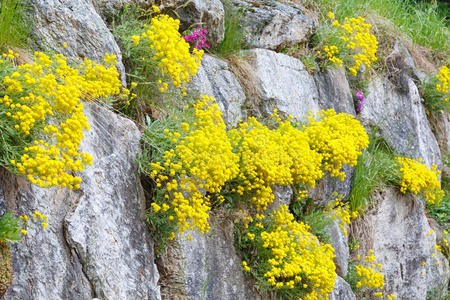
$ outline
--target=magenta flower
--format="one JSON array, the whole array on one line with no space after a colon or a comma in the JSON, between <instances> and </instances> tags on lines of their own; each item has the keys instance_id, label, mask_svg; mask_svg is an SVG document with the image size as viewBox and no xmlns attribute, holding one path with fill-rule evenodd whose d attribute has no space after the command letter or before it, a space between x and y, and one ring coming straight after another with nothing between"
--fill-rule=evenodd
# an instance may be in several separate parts
<instances>
[{"instance_id":1,"label":"magenta flower","mask_svg":"<svg viewBox=\"0 0 450 300\"><path fill-rule=\"evenodd\" d=\"M362 110L365 98L364 94L360 89L355 95L355 100L354 98L356 112L361 112L361 110Z\"/></svg>"},{"instance_id":2,"label":"magenta flower","mask_svg":"<svg viewBox=\"0 0 450 300\"><path fill-rule=\"evenodd\" d=\"M194 44L194 48L198 50L200 50L204 48L210 48L209 44L207 43L208 39L206 35L207 35L208 32L206 28L203 28L199 27L194 30L189 36L183 36L186 42Z\"/></svg>"}]
</instances>

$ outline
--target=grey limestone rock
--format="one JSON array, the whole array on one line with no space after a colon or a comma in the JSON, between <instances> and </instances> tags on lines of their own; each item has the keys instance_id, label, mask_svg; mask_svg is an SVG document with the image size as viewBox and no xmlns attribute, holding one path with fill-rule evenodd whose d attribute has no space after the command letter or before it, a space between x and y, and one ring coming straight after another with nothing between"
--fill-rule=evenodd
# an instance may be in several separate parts
<instances>
[{"instance_id":1,"label":"grey limestone rock","mask_svg":"<svg viewBox=\"0 0 450 300\"><path fill-rule=\"evenodd\" d=\"M121 52L113 36L102 19L97 13L94 6L90 0L67 0L63 1L51 0L30 0L29 5L33 8L31 9L33 21L32 31L33 39L41 49L50 50L60 53L71 59L86 57L97 62L102 62L105 53L109 54L114 53L117 58L119 71L124 77L124 67L121 61L122 59ZM63 43L67 43L67 48L63 47Z\"/></svg>"},{"instance_id":2,"label":"grey limestone rock","mask_svg":"<svg viewBox=\"0 0 450 300\"><path fill-rule=\"evenodd\" d=\"M290 46L307 41L310 36L314 33L318 23L316 18L307 15L304 9L297 4L284 3L280 1L268 0L258 0L254 1L240 0L233 0L233 4L242 10L242 20L240 24L243 28L244 34L244 42L248 48L262 48L274 50L279 50L286 46Z\"/></svg>"},{"instance_id":3,"label":"grey limestone rock","mask_svg":"<svg viewBox=\"0 0 450 300\"><path fill-rule=\"evenodd\" d=\"M159 277L154 261L153 244L146 231L143 214L145 210L144 197L136 171L135 158L139 145L140 133L133 123L96 104L85 104L85 112L91 127L82 142L81 149L93 156L94 165L81 172L82 181L80 190L72 191L60 188L43 189L31 185L22 178L18 178L3 171L0 175L0 184L4 189L6 202L9 209L14 211L16 215L31 214L36 210L48 216L48 227L44 229L38 224L29 229L26 237L12 247L14 279L4 299L91 299L96 297L103 299L160 299L157 282Z\"/></svg>"},{"instance_id":4,"label":"grey limestone rock","mask_svg":"<svg viewBox=\"0 0 450 300\"><path fill-rule=\"evenodd\" d=\"M356 298L349 284L343 279L339 276L338 275L335 281L335 285L334 288L332 292L329 296L329 300L356 300Z\"/></svg>"},{"instance_id":5,"label":"grey limestone rock","mask_svg":"<svg viewBox=\"0 0 450 300\"><path fill-rule=\"evenodd\" d=\"M344 164L342 170L346 175L345 179L342 181L338 178L333 177L326 175L317 183L315 189L309 189L309 195L316 203L324 205L330 201L334 200L337 195L342 195L343 198L346 198L350 194L352 187L354 168Z\"/></svg>"},{"instance_id":6,"label":"grey limestone rock","mask_svg":"<svg viewBox=\"0 0 450 300\"><path fill-rule=\"evenodd\" d=\"M132 5L151 6L151 0L92 0L93 3L96 10L102 17L106 21L110 21L112 17L120 13L122 9L126 6Z\"/></svg>"},{"instance_id":7,"label":"grey limestone rock","mask_svg":"<svg viewBox=\"0 0 450 300\"><path fill-rule=\"evenodd\" d=\"M356 114L353 102L352 92L351 91L343 68L336 69L329 69L322 72L318 72L314 74L314 78L319 94L318 100L320 108L325 110L328 109L334 109L338 113L346 113L355 116Z\"/></svg>"},{"instance_id":8,"label":"grey limestone rock","mask_svg":"<svg viewBox=\"0 0 450 300\"><path fill-rule=\"evenodd\" d=\"M331 243L335 251L335 256L334 260L336 267L336 273L340 276L345 277L347 274L349 255L348 239L348 235L345 235L343 231L339 225L339 221L335 219L327 228L327 231L330 237Z\"/></svg>"},{"instance_id":9,"label":"grey limestone rock","mask_svg":"<svg viewBox=\"0 0 450 300\"><path fill-rule=\"evenodd\" d=\"M445 111L438 111L430 113L430 122L431 128L436 138L442 153L443 154L450 154L450 116L449 112Z\"/></svg>"},{"instance_id":10,"label":"grey limestone rock","mask_svg":"<svg viewBox=\"0 0 450 300\"><path fill-rule=\"evenodd\" d=\"M385 281L386 293L394 293L398 299L415 299L419 300L434 299L433 293L447 286L450 275L448 261L435 249L436 241L436 233L432 231L424 211L423 201L410 194L403 195L394 188L387 188L374 196L378 203L377 208L365 216L364 222L367 226L361 240L364 245L361 249L373 248L377 263L382 264L382 270ZM368 253L361 253L362 257Z\"/></svg>"},{"instance_id":11,"label":"grey limestone rock","mask_svg":"<svg viewBox=\"0 0 450 300\"><path fill-rule=\"evenodd\" d=\"M241 259L237 255L234 247L233 238L233 222L225 218L217 217L210 217L211 231L203 235L197 232L189 232L192 237L192 241L180 237L179 241L181 245L184 270L184 276L187 299L208 299L234 300L259 299L260 297L252 291L250 286L246 281L242 269Z\"/></svg>"},{"instance_id":12,"label":"grey limestone rock","mask_svg":"<svg viewBox=\"0 0 450 300\"><path fill-rule=\"evenodd\" d=\"M278 109L281 113L290 114L295 118L305 121L310 109L314 112L319 110L318 100L319 96L314 80L308 73L301 61L295 58L269 50L261 49L254 49L243 52L252 67L257 82L255 83L260 99L260 108L261 114L266 116L271 114L274 109Z\"/></svg>"},{"instance_id":13,"label":"grey limestone rock","mask_svg":"<svg viewBox=\"0 0 450 300\"><path fill-rule=\"evenodd\" d=\"M191 88L202 94L214 97L216 102L219 106L223 114L223 118L227 125L233 126L246 117L244 108L246 97L240 84L232 72L231 72L227 62L209 55L204 54L201 65L196 75L192 80Z\"/></svg>"},{"instance_id":14,"label":"grey limestone rock","mask_svg":"<svg viewBox=\"0 0 450 300\"><path fill-rule=\"evenodd\" d=\"M369 84L369 92L366 98L365 105L360 115L360 118L366 127L372 127L379 126L379 132L396 151L400 155L417 158L421 157L425 163L429 166L433 163L441 167L441 156L437 141L430 128L425 111L420 98L417 87L410 78L406 78L407 92L399 90L390 82L386 79L382 78L377 78Z\"/></svg>"}]
</instances>

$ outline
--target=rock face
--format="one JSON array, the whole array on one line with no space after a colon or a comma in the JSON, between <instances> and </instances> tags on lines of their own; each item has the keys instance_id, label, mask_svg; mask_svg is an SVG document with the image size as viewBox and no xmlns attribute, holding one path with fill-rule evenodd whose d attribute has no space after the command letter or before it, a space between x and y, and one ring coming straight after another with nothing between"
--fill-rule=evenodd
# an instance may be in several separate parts
<instances>
[{"instance_id":1,"label":"rock face","mask_svg":"<svg viewBox=\"0 0 450 300\"><path fill-rule=\"evenodd\" d=\"M116 15L127 5L131 5L138 4L142 6L150 6L150 1L146 0L91 0L97 12L101 15L104 20L111 21L111 18Z\"/></svg>"},{"instance_id":2,"label":"rock face","mask_svg":"<svg viewBox=\"0 0 450 300\"><path fill-rule=\"evenodd\" d=\"M444 111L432 112L431 115L430 122L433 133L434 133L440 148L443 154L447 153L448 155L450 152L450 117L449 112Z\"/></svg>"},{"instance_id":3,"label":"rock face","mask_svg":"<svg viewBox=\"0 0 450 300\"><path fill-rule=\"evenodd\" d=\"M329 296L329 300L356 300L356 298L354 294L351 289L350 285L343 279L339 276L338 275L335 281L335 286L332 292Z\"/></svg>"},{"instance_id":4,"label":"rock face","mask_svg":"<svg viewBox=\"0 0 450 300\"><path fill-rule=\"evenodd\" d=\"M118 61L118 70L124 75L124 67L121 61L121 52L112 34L96 11L91 1L87 0L69 0L65 1L47 0L30 0L29 4L32 8L33 25L32 30L33 40L38 43L38 48L54 51L72 59L80 57L85 57L101 63L105 53L114 53ZM63 47L63 43L67 43L67 48Z\"/></svg>"},{"instance_id":5,"label":"rock face","mask_svg":"<svg viewBox=\"0 0 450 300\"><path fill-rule=\"evenodd\" d=\"M305 120L309 110L315 111L319 110L318 99L318 93L313 78L309 75L301 61L292 57L272 51L263 49L255 49L243 52L253 69L256 80L255 85L261 101L259 108L262 115L267 116L271 114L276 107L282 113L289 114L300 120Z\"/></svg>"},{"instance_id":6,"label":"rock face","mask_svg":"<svg viewBox=\"0 0 450 300\"><path fill-rule=\"evenodd\" d=\"M162 0L160 8L174 10L176 13L176 17L180 19L181 23L181 31L188 30L190 25L195 24L197 26L207 28L209 41L214 46L219 44L223 41L225 28L224 21L224 10L222 2L219 0L193 0L189 1L181 0Z\"/></svg>"},{"instance_id":7,"label":"rock face","mask_svg":"<svg viewBox=\"0 0 450 300\"><path fill-rule=\"evenodd\" d=\"M320 108L325 110L328 109L334 109L338 113L346 113L355 116L356 114L351 91L343 68L337 69L330 69L323 72L314 73L314 78L319 94L318 100Z\"/></svg>"},{"instance_id":8,"label":"rock face","mask_svg":"<svg viewBox=\"0 0 450 300\"><path fill-rule=\"evenodd\" d=\"M189 232L192 237L192 241L181 238L180 242L182 250L183 265L185 265L184 274L186 294L188 299L212 299L231 300L240 299L244 300L249 299L259 299L259 296L251 290L250 286L246 283L242 269L241 259L237 256L234 246L233 235L233 223L229 220L217 217L213 217L211 221L212 227L209 233L203 235L197 232Z\"/></svg>"},{"instance_id":9,"label":"rock face","mask_svg":"<svg viewBox=\"0 0 450 300\"><path fill-rule=\"evenodd\" d=\"M317 21L313 18L305 14L304 9L298 5L290 4L272 0L258 0L254 1L240 0L233 0L233 4L243 11L241 24L244 32L244 42L247 47L252 48L262 48L274 50L279 50L287 46L292 46L299 43L307 41L310 36L314 33L317 26Z\"/></svg>"},{"instance_id":10,"label":"rock face","mask_svg":"<svg viewBox=\"0 0 450 300\"><path fill-rule=\"evenodd\" d=\"M338 220L332 220L332 224L327 227L327 231L330 237L331 243L335 251L335 256L334 260L336 267L336 273L340 276L344 277L347 275L349 255L348 236L344 234L343 230L339 226Z\"/></svg>"},{"instance_id":11,"label":"rock face","mask_svg":"<svg viewBox=\"0 0 450 300\"><path fill-rule=\"evenodd\" d=\"M379 126L379 132L391 145L400 155L404 155L416 158L422 157L425 163L429 166L434 163L440 166L441 162L440 151L436 140L430 128L417 88L414 83L410 78L406 78L405 88L409 89L405 92L400 91L386 79L379 78L370 83L369 88L369 93L366 98L365 105L360 115L362 121L365 125L370 127Z\"/></svg>"},{"instance_id":12,"label":"rock face","mask_svg":"<svg viewBox=\"0 0 450 300\"><path fill-rule=\"evenodd\" d=\"M411 195L403 195L393 188L389 188L375 196L379 203L377 209L365 216L365 222L368 228L366 237L360 239L366 247L365 251L372 248L376 257L376 263L382 264L382 271L384 275L387 293L395 293L398 299L438 299L434 293L443 289L448 285L449 275L448 261L434 248L436 244L436 234L432 232L425 214L423 202ZM361 253L362 257L368 253Z\"/></svg>"},{"instance_id":13,"label":"rock face","mask_svg":"<svg viewBox=\"0 0 450 300\"><path fill-rule=\"evenodd\" d=\"M82 143L81 150L92 154L95 163L80 174L83 180L80 190L72 191L57 188L43 189L30 185L22 178L17 178L3 171L0 175L0 184L5 191L5 197L8 208L18 215L32 215L36 210L49 217L48 227L44 229L38 224L29 229L26 237L19 243L12 246L14 279L4 299L89 299L97 297L103 299L159 299L158 274L153 260L153 245L146 233L143 214L145 210L143 193L136 173L135 158L139 145L140 134L133 123L96 104L86 104L85 109L91 128Z\"/></svg>"},{"instance_id":14,"label":"rock face","mask_svg":"<svg viewBox=\"0 0 450 300\"><path fill-rule=\"evenodd\" d=\"M240 84L234 75L230 70L228 63L223 60L204 54L201 65L196 75L192 81L192 89L197 91L202 94L214 97L216 102L219 106L223 114L223 118L227 125L235 125L246 117L244 108L246 97Z\"/></svg>"}]
</instances>

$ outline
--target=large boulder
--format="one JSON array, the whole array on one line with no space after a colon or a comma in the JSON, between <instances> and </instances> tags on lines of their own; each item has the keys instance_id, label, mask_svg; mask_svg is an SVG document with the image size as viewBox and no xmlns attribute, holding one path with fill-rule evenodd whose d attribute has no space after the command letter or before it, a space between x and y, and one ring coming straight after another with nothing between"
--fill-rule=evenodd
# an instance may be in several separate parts
<instances>
[{"instance_id":1,"label":"large boulder","mask_svg":"<svg viewBox=\"0 0 450 300\"><path fill-rule=\"evenodd\" d=\"M145 201L136 168L135 157L139 147L140 134L135 124L96 104L85 104L85 110L91 129L82 141L81 150L92 155L94 165L81 172L82 181L80 189L75 191L59 188L44 189L31 185L23 178L13 176L3 170L0 175L0 184L3 188L8 209L14 211L16 215L32 215L35 210L48 216L48 226L45 230L38 224L30 228L26 237L20 242L12 246L12 252L14 279L4 299L91 299L97 297L103 299L160 299L158 283L159 276L154 261L153 244L145 226Z\"/></svg>"},{"instance_id":2,"label":"large boulder","mask_svg":"<svg viewBox=\"0 0 450 300\"><path fill-rule=\"evenodd\" d=\"M87 0L69 0L65 1L49 0L30 0L29 4L31 7L31 16L33 23L31 32L34 41L39 49L51 50L72 59L85 57L101 63L105 53L114 53L118 61L118 70L124 77L124 67L121 61L122 57L121 52L113 36L102 19L97 13L91 1ZM66 43L67 47L62 46Z\"/></svg>"},{"instance_id":3,"label":"large boulder","mask_svg":"<svg viewBox=\"0 0 450 300\"><path fill-rule=\"evenodd\" d=\"M253 48L262 48L274 50L280 50L284 47L291 46L308 40L310 36L314 33L318 23L316 18L306 14L306 10L297 4L284 3L280 1L268 0L258 0L254 1L242 0L233 0L232 2L236 8L242 11L242 19L240 23L244 32L244 37L243 41L246 47Z\"/></svg>"},{"instance_id":4,"label":"large boulder","mask_svg":"<svg viewBox=\"0 0 450 300\"><path fill-rule=\"evenodd\" d=\"M233 73L231 71L227 62L209 55L203 55L201 66L192 81L191 89L197 91L202 94L214 97L222 112L225 123L230 126L235 126L239 121L244 119L246 116L244 109L246 97L244 92L240 84Z\"/></svg>"},{"instance_id":5,"label":"large boulder","mask_svg":"<svg viewBox=\"0 0 450 300\"><path fill-rule=\"evenodd\" d=\"M236 300L257 299L261 298L253 291L247 282L242 271L242 264L241 260L236 253L234 246L233 224L232 220L225 217L215 216L210 219L211 229L208 233L203 235L195 231L188 232L192 237L192 242L182 237L180 240L183 264L185 266L184 273L185 288L187 299L207 299Z\"/></svg>"},{"instance_id":6,"label":"large boulder","mask_svg":"<svg viewBox=\"0 0 450 300\"><path fill-rule=\"evenodd\" d=\"M173 15L181 21L181 31L191 29L193 25L201 27L207 28L208 32L209 43L213 46L220 44L224 40L225 25L224 21L225 15L223 4L220 0L192 0L188 1L182 0L162 0L160 6L163 11Z\"/></svg>"},{"instance_id":7,"label":"large boulder","mask_svg":"<svg viewBox=\"0 0 450 300\"><path fill-rule=\"evenodd\" d=\"M250 64L256 81L254 84L258 94L260 103L256 103L260 112L264 116L268 116L276 109L285 114L289 114L298 119L305 121L309 111L315 112L319 110L318 100L319 96L314 80L308 73L301 61L295 58L269 50L261 49L252 49L254 50L243 51L243 53Z\"/></svg>"},{"instance_id":8,"label":"large boulder","mask_svg":"<svg viewBox=\"0 0 450 300\"><path fill-rule=\"evenodd\" d=\"M416 158L422 157L424 161L429 167L433 163L441 167L441 159L440 152L437 141L430 128L427 118L426 113L421 101L417 87L409 77L405 77L404 89L400 90L388 80L384 78L377 78L369 84L369 91L362 111L360 117L365 126L370 127L374 127L378 126L379 132L396 151L401 155Z\"/></svg>"},{"instance_id":9,"label":"large boulder","mask_svg":"<svg viewBox=\"0 0 450 300\"><path fill-rule=\"evenodd\" d=\"M368 250L373 248L377 263L381 264L385 282L386 294L394 293L398 299L415 299L419 300L434 299L433 293L443 290L447 287L450 275L448 261L435 249L436 241L436 233L432 231L424 211L424 202L411 194L404 195L394 188L386 188L373 196L378 203L377 207L364 216L364 221L360 227L365 229L361 231L361 236L357 237L360 241L361 247L361 256L367 255Z\"/></svg>"}]
</instances>

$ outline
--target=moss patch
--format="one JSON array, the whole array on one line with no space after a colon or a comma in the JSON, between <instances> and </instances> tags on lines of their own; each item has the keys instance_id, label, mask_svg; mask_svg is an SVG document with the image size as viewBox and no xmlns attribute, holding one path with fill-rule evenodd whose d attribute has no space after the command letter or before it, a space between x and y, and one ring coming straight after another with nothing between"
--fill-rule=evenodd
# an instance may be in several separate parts
<instances>
[{"instance_id":1,"label":"moss patch","mask_svg":"<svg viewBox=\"0 0 450 300\"><path fill-rule=\"evenodd\" d=\"M6 243L4 242L0 242L0 297L2 297L6 292L12 280L12 266L10 246Z\"/></svg>"}]
</instances>

